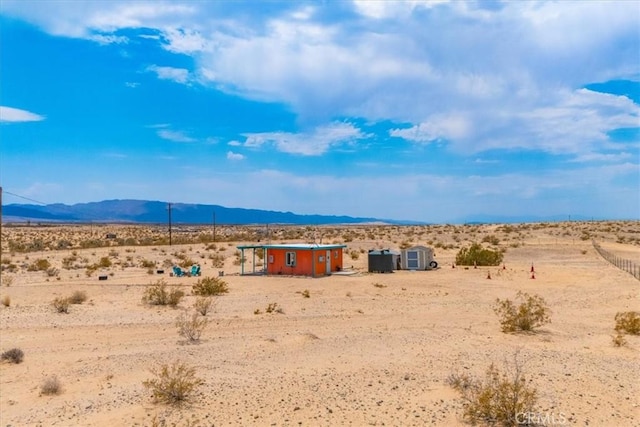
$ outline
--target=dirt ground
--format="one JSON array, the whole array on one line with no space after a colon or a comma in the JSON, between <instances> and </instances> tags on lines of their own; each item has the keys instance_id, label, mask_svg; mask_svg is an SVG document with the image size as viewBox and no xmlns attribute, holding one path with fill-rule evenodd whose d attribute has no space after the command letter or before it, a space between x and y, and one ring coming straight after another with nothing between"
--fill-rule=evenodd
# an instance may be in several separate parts
<instances>
[{"instance_id":1,"label":"dirt ground","mask_svg":"<svg viewBox=\"0 0 640 427\"><path fill-rule=\"evenodd\" d=\"M164 231L125 226L5 226L2 230L2 285L0 292L0 352L17 347L25 353L22 364L0 363L0 426L204 426L237 425L276 426L391 425L396 426L463 425L461 399L445 380L453 372L482 376L492 362L500 367L519 352L529 384L538 390L538 410L544 425L640 426L640 336L626 336L627 346L613 346L615 313L640 309L639 280L607 262L593 249L592 238L605 249L640 264L640 224L636 222L562 223L558 224L396 227L379 225L330 228L273 229L272 243L317 241L346 243L344 265L355 274L318 278L241 276L235 247L239 244L256 243L263 235L238 240L242 229L220 229L220 237L236 240L212 243L203 238L184 244L142 246L126 240L114 241L110 247L83 247L86 239L103 240L106 234L140 236ZM174 322L182 311L192 312L195 299L190 290L199 277L170 277L171 263L199 262L203 276L216 277L223 271L230 292L215 299L215 310L206 315L210 322L198 343L188 344L178 333ZM496 298L514 299L518 291L541 295L551 308L551 322L533 334L504 334L493 310ZM178 360L192 366L203 383L187 403L178 408L155 402L142 382L154 377L149 369ZM367 273L367 249L397 248L410 244L435 247L438 270ZM505 249L503 265L492 267L453 267L459 249L485 239L485 245ZM146 288L161 279L182 289L186 294L177 308L144 305L141 300ZM56 313L51 303L57 297L65 297L81 289L89 297L83 304L71 305L68 314ZM58 395L41 395L41 384L55 374L63 387ZM187 241L188 232L201 237L203 230L194 229L178 236ZM266 313L267 306L275 302L282 312Z\"/></svg>"}]
</instances>

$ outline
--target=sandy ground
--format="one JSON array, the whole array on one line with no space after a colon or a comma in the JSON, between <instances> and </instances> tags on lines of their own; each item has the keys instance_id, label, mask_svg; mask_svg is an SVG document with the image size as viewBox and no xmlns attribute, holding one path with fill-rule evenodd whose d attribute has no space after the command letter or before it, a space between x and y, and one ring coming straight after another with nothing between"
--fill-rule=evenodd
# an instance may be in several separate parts
<instances>
[{"instance_id":1,"label":"sandy ground","mask_svg":"<svg viewBox=\"0 0 640 427\"><path fill-rule=\"evenodd\" d=\"M218 243L215 251L203 244L53 250L3 253L3 267L13 264L18 268L4 273L0 298L10 297L10 306L0 306L0 352L17 346L26 354L22 364L0 363L0 426L140 426L163 425L191 426L230 425L282 426L375 425L463 425L460 396L446 384L447 375L459 371L481 376L493 361L500 366L519 349L530 384L539 391L539 412L547 416L545 425L640 426L640 336L627 336L627 347L612 346L615 313L639 309L640 281L603 260L583 233L594 235L605 249L640 263L640 224L631 221L622 225L626 238L620 240L620 229L602 224L530 227L517 234L500 232L495 226L425 228L423 233L395 227L373 237L370 231L357 231L347 250L360 253L356 260L347 253L344 263L358 274L314 279L287 277L241 276L233 256L237 242ZM198 278L179 278L153 273L139 266L141 260L175 259L174 254L187 254L202 265L203 276L216 276L222 270L231 292L219 298L200 343L188 344L178 335L174 320L183 310L191 311L195 297L189 291ZM497 298L514 298L517 291L540 294L552 309L552 322L531 335L502 333L492 306ZM142 381L152 378L149 368L178 360L193 366L203 382L187 405L176 408L153 402ZM367 274L367 255L359 250L398 246L405 241L429 246L434 239L441 243L436 250L437 271ZM506 251L503 267L452 268L458 248L492 233L499 236ZM177 309L144 306L141 301L145 287L161 277L188 293ZM83 268L62 269L62 259L73 256L92 262L109 255L115 264L88 277ZM72 305L68 314L56 313L50 303L56 296L66 296L83 289L89 297L83 305ZM55 373L62 385L62 393L52 396L40 396L42 380ZM41 258L60 270L57 277L22 268ZM29 238L31 230L4 227L4 241ZM224 267L214 267L207 255L213 251L226 256ZM284 313L264 313L269 303L277 303ZM42 227L40 237L54 232ZM106 282L96 277L108 273Z\"/></svg>"}]
</instances>

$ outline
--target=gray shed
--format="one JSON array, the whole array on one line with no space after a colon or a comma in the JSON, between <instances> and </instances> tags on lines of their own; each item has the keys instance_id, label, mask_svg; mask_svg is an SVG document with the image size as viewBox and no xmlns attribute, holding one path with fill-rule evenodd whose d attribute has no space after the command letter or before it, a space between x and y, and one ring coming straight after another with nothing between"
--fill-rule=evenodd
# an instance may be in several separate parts
<instances>
[{"instance_id":1,"label":"gray shed","mask_svg":"<svg viewBox=\"0 0 640 427\"><path fill-rule=\"evenodd\" d=\"M401 261L402 269L413 270L424 270L435 269L438 265L434 258L435 255L433 249L423 246L415 246L401 250Z\"/></svg>"},{"instance_id":2,"label":"gray shed","mask_svg":"<svg viewBox=\"0 0 640 427\"><path fill-rule=\"evenodd\" d=\"M387 273L400 268L400 253L389 249L383 249L381 250L370 250L368 254L368 271L370 272Z\"/></svg>"}]
</instances>

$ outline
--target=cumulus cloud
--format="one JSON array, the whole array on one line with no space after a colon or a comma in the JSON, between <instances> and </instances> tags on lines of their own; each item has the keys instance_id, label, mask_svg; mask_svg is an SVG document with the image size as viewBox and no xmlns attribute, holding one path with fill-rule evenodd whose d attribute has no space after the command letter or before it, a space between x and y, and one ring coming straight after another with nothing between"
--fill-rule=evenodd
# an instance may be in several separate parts
<instances>
[{"instance_id":1,"label":"cumulus cloud","mask_svg":"<svg viewBox=\"0 0 640 427\"><path fill-rule=\"evenodd\" d=\"M0 122L10 123L13 122L26 122L41 121L45 119L45 117L25 110L9 107L4 106L0 106Z\"/></svg>"},{"instance_id":2,"label":"cumulus cloud","mask_svg":"<svg viewBox=\"0 0 640 427\"><path fill-rule=\"evenodd\" d=\"M170 80L178 83L185 84L190 81L190 75L189 70L181 68L177 68L173 67L152 65L146 69L156 74L159 79Z\"/></svg>"},{"instance_id":3,"label":"cumulus cloud","mask_svg":"<svg viewBox=\"0 0 640 427\"><path fill-rule=\"evenodd\" d=\"M163 139L169 140L174 142L187 143L194 142L197 140L189 136L181 131L177 131L168 129L161 129L156 132L159 137Z\"/></svg>"},{"instance_id":4,"label":"cumulus cloud","mask_svg":"<svg viewBox=\"0 0 640 427\"><path fill-rule=\"evenodd\" d=\"M349 144L366 137L361 130L357 128L351 123L338 122L328 125L319 127L310 132L304 133L272 132L246 134L246 139L243 146L257 148L267 144L271 144L279 151L292 154L311 156L315 156L320 155L326 152L332 147L340 145Z\"/></svg>"},{"instance_id":5,"label":"cumulus cloud","mask_svg":"<svg viewBox=\"0 0 640 427\"><path fill-rule=\"evenodd\" d=\"M244 160L245 158L245 156L239 153L236 153L232 151L228 151L226 157L229 160L235 161Z\"/></svg>"}]
</instances>

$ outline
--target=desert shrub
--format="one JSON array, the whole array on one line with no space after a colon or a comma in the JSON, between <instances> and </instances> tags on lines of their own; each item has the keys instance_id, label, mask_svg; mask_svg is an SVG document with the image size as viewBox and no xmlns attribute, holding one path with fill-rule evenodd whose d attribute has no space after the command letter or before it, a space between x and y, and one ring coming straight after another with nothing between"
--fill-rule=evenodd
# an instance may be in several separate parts
<instances>
[{"instance_id":1,"label":"desert shrub","mask_svg":"<svg viewBox=\"0 0 640 427\"><path fill-rule=\"evenodd\" d=\"M143 303L150 305L168 305L173 307L177 306L184 295L183 291L175 287L169 289L164 279L157 280L157 282L146 287L145 291L142 298Z\"/></svg>"},{"instance_id":2,"label":"desert shrub","mask_svg":"<svg viewBox=\"0 0 640 427\"><path fill-rule=\"evenodd\" d=\"M310 293L308 289L306 289L302 292L302 296L305 298L310 298Z\"/></svg>"},{"instance_id":3,"label":"desert shrub","mask_svg":"<svg viewBox=\"0 0 640 427\"><path fill-rule=\"evenodd\" d=\"M550 322L550 311L544 299L538 295L531 295L519 291L516 296L521 302L518 306L512 301L508 299L503 300L497 299L494 307L494 311L499 317L502 330L504 332L532 331L536 328Z\"/></svg>"},{"instance_id":4,"label":"desert shrub","mask_svg":"<svg viewBox=\"0 0 640 427\"><path fill-rule=\"evenodd\" d=\"M18 364L22 362L24 357L24 353L21 349L17 348L13 348L4 352L0 356L0 360L7 361L12 362L10 363Z\"/></svg>"},{"instance_id":5,"label":"desert shrub","mask_svg":"<svg viewBox=\"0 0 640 427\"><path fill-rule=\"evenodd\" d=\"M480 423L490 425L513 426L522 425L522 419L517 415L522 414L534 413L537 397L537 390L527 383L522 365L515 353L513 367L506 364L504 370L499 370L493 363L487 368L484 378L475 378L465 373L461 374L451 374L447 379L447 383L455 390L460 393L463 401L463 418L473 425Z\"/></svg>"},{"instance_id":6,"label":"desert shrub","mask_svg":"<svg viewBox=\"0 0 640 427\"><path fill-rule=\"evenodd\" d=\"M633 335L640 335L640 312L630 311L628 312L618 312L615 317L615 323L616 321L615 329L617 332L630 334Z\"/></svg>"},{"instance_id":7,"label":"desert shrub","mask_svg":"<svg viewBox=\"0 0 640 427\"><path fill-rule=\"evenodd\" d=\"M208 323L207 318L200 316L196 313L189 317L184 311L176 320L176 325L179 335L187 339L191 342L196 342L200 340L201 335Z\"/></svg>"},{"instance_id":8,"label":"desert shrub","mask_svg":"<svg viewBox=\"0 0 640 427\"><path fill-rule=\"evenodd\" d=\"M98 263L97 262L98 267L103 268L108 268L112 266L112 262L109 257L101 257Z\"/></svg>"},{"instance_id":9,"label":"desert shrub","mask_svg":"<svg viewBox=\"0 0 640 427\"><path fill-rule=\"evenodd\" d=\"M358 260L360 255L360 253L359 252L355 250L351 250L349 253L350 256L352 260Z\"/></svg>"},{"instance_id":10,"label":"desert shrub","mask_svg":"<svg viewBox=\"0 0 640 427\"><path fill-rule=\"evenodd\" d=\"M194 309L203 316L205 316L213 309L214 305L214 299L208 296L201 296L203 297L198 297L194 303Z\"/></svg>"},{"instance_id":11,"label":"desert shrub","mask_svg":"<svg viewBox=\"0 0 640 427\"><path fill-rule=\"evenodd\" d=\"M495 246L499 245L500 241L498 237L494 235L488 235L483 237L482 242L488 243Z\"/></svg>"},{"instance_id":12,"label":"desert shrub","mask_svg":"<svg viewBox=\"0 0 640 427\"><path fill-rule=\"evenodd\" d=\"M37 259L31 264L27 267L28 272L29 271L45 271L51 267L51 266L50 262L46 259Z\"/></svg>"},{"instance_id":13,"label":"desert shrub","mask_svg":"<svg viewBox=\"0 0 640 427\"><path fill-rule=\"evenodd\" d=\"M275 313L284 314L284 311L277 303L273 302L275 303L269 303L266 309L265 310L266 313Z\"/></svg>"},{"instance_id":14,"label":"desert shrub","mask_svg":"<svg viewBox=\"0 0 640 427\"><path fill-rule=\"evenodd\" d=\"M616 347L622 347L627 345L627 342L625 337L623 333L619 332L616 335L612 336L612 344Z\"/></svg>"},{"instance_id":15,"label":"desert shrub","mask_svg":"<svg viewBox=\"0 0 640 427\"><path fill-rule=\"evenodd\" d=\"M14 277L12 276L6 275L2 275L1 281L5 286L9 287L13 284L14 280Z\"/></svg>"},{"instance_id":16,"label":"desert shrub","mask_svg":"<svg viewBox=\"0 0 640 427\"><path fill-rule=\"evenodd\" d=\"M41 385L40 389L41 395L58 395L61 391L61 384L57 376L53 375L45 379Z\"/></svg>"},{"instance_id":17,"label":"desert shrub","mask_svg":"<svg viewBox=\"0 0 640 427\"><path fill-rule=\"evenodd\" d=\"M52 304L55 310L59 313L68 313L69 311L69 307L70 303L69 298L57 297L53 300Z\"/></svg>"},{"instance_id":18,"label":"desert shrub","mask_svg":"<svg viewBox=\"0 0 640 427\"><path fill-rule=\"evenodd\" d=\"M9 295L5 295L2 299L2 305L6 307L9 307L11 303L11 299Z\"/></svg>"},{"instance_id":19,"label":"desert shrub","mask_svg":"<svg viewBox=\"0 0 640 427\"><path fill-rule=\"evenodd\" d=\"M216 268L223 268L225 259L224 255L220 254L212 254L208 257L212 260L212 265Z\"/></svg>"},{"instance_id":20,"label":"desert shrub","mask_svg":"<svg viewBox=\"0 0 640 427\"><path fill-rule=\"evenodd\" d=\"M219 278L209 277L201 277L192 287L192 295L209 296L213 296L228 293L229 291L227 283L223 280Z\"/></svg>"},{"instance_id":21,"label":"desert shrub","mask_svg":"<svg viewBox=\"0 0 640 427\"><path fill-rule=\"evenodd\" d=\"M72 304L81 304L87 300L87 293L84 291L76 290L78 291L74 291L72 295L68 298L71 305Z\"/></svg>"},{"instance_id":22,"label":"desert shrub","mask_svg":"<svg viewBox=\"0 0 640 427\"><path fill-rule=\"evenodd\" d=\"M195 389L204 382L201 379L197 378L195 368L186 365L180 362L174 362L172 365L164 364L158 368L150 370L154 377L153 379L146 380L142 383L146 388L151 390L154 401L164 403L176 405L184 402Z\"/></svg>"},{"instance_id":23,"label":"desert shrub","mask_svg":"<svg viewBox=\"0 0 640 427\"><path fill-rule=\"evenodd\" d=\"M155 267L156 263L153 261L152 261L144 259L141 262L141 267L144 268L152 269Z\"/></svg>"},{"instance_id":24,"label":"desert shrub","mask_svg":"<svg viewBox=\"0 0 640 427\"><path fill-rule=\"evenodd\" d=\"M503 253L498 250L492 250L483 248L480 244L474 243L469 247L460 249L456 256L456 264L461 265L495 266L499 265L503 260Z\"/></svg>"}]
</instances>

